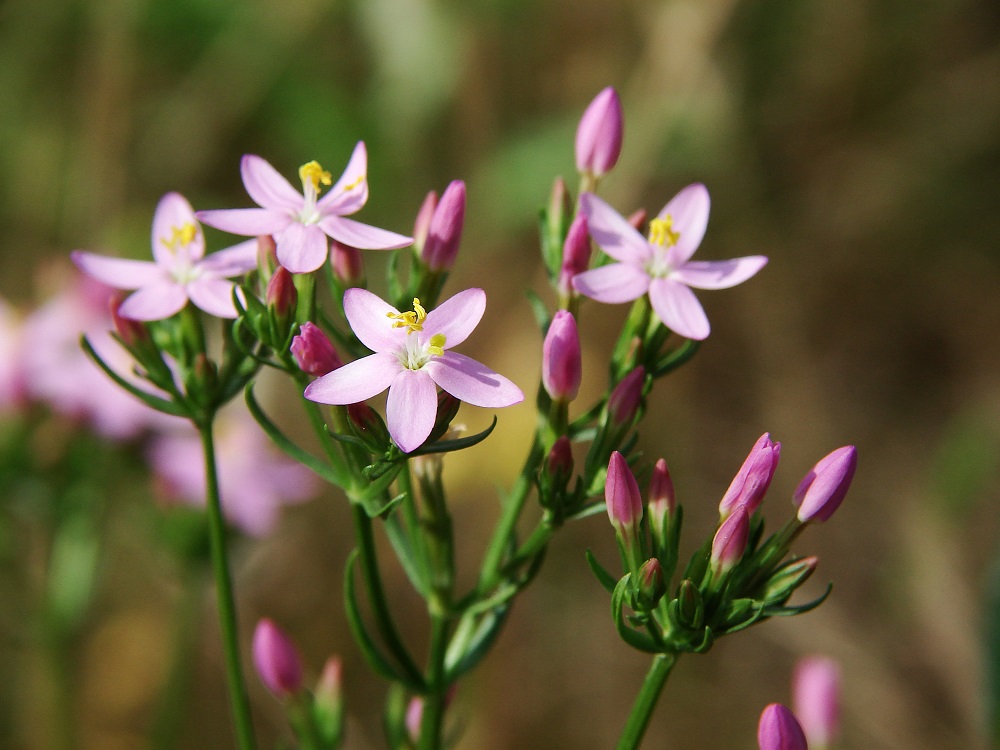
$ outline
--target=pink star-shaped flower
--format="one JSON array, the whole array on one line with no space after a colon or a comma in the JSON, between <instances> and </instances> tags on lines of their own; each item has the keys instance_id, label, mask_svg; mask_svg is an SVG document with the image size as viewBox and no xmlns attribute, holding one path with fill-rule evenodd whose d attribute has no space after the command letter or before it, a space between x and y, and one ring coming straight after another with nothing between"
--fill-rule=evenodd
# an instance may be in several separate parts
<instances>
[{"instance_id":1,"label":"pink star-shaped flower","mask_svg":"<svg viewBox=\"0 0 1000 750\"><path fill-rule=\"evenodd\" d=\"M375 353L344 366L314 381L305 389L305 398L322 403L344 405L364 401L389 388L387 404L387 425L392 438L404 452L412 452L425 441L433 429L437 406L437 386L464 402L483 407L498 408L520 403L524 397L520 389L510 381L473 359L449 350L464 341L479 323L485 311L486 295L482 289L472 288L458 293L428 313L414 299L414 311L402 313L375 295L361 288L351 288L344 293L344 310L349 323L361 342Z\"/></svg>"},{"instance_id":2,"label":"pink star-shaped flower","mask_svg":"<svg viewBox=\"0 0 1000 750\"><path fill-rule=\"evenodd\" d=\"M234 284L226 279L247 273L257 267L257 249L255 241L247 241L205 257L205 243L203 234L188 200L173 191L161 198L154 215L152 231L152 251L154 262L112 258L82 251L74 251L71 255L73 262L88 275L115 288L137 290L122 303L118 314L129 319L148 321L164 319L180 311L189 300L207 313L224 318L236 318L238 314L232 299Z\"/></svg>"},{"instance_id":3,"label":"pink star-shaped flower","mask_svg":"<svg viewBox=\"0 0 1000 750\"><path fill-rule=\"evenodd\" d=\"M301 194L265 160L255 155L245 155L241 162L241 176L247 192L261 208L199 211L197 216L205 224L231 233L251 236L274 235L277 246L277 256L280 264L292 273L309 273L321 267L329 255L327 237L357 249L394 249L411 245L412 238L344 218L359 211L368 200L367 157L364 142L358 142L343 174L324 197L318 198L322 185L331 185L331 175L313 160L299 168L303 189Z\"/></svg>"},{"instance_id":4,"label":"pink star-shaped flower","mask_svg":"<svg viewBox=\"0 0 1000 750\"><path fill-rule=\"evenodd\" d=\"M768 262L765 256L750 256L722 261L690 261L691 257L698 248L706 230L710 204L708 192L704 185L693 184L680 191L650 223L650 234L647 240L610 206L592 193L584 193L580 198L581 213L586 217L591 236L610 257L619 262L586 271L574 277L573 286L582 294L605 303L618 303L632 301L647 293L653 310L665 326L683 336L697 340L706 339L710 332L710 325L702 307L691 289L721 289L736 286L754 275Z\"/></svg>"}]
</instances>

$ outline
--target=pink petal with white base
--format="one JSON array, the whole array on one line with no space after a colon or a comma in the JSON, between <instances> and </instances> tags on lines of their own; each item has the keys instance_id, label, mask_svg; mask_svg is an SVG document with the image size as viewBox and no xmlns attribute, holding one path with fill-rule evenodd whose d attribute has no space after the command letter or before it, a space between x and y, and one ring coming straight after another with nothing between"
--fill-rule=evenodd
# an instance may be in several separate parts
<instances>
[{"instance_id":1,"label":"pink petal with white base","mask_svg":"<svg viewBox=\"0 0 1000 750\"><path fill-rule=\"evenodd\" d=\"M304 202L303 195L292 186L271 164L259 156L248 154L241 159L241 174L243 183L249 195L259 205L270 210L295 213L302 209Z\"/></svg>"},{"instance_id":2,"label":"pink petal with white base","mask_svg":"<svg viewBox=\"0 0 1000 750\"><path fill-rule=\"evenodd\" d=\"M228 280L209 278L201 278L189 283L186 287L186 293L193 304L202 310L217 317L233 319L238 317L238 312L232 299L234 284Z\"/></svg>"},{"instance_id":3,"label":"pink petal with white base","mask_svg":"<svg viewBox=\"0 0 1000 750\"><path fill-rule=\"evenodd\" d=\"M122 304L119 309L119 313L122 317L144 321L160 320L171 316L182 310L188 300L184 287L173 281L163 280L145 286L131 294Z\"/></svg>"},{"instance_id":4,"label":"pink petal with white base","mask_svg":"<svg viewBox=\"0 0 1000 750\"><path fill-rule=\"evenodd\" d=\"M585 193L580 196L580 211L586 218L591 237L609 256L618 261L639 264L646 262L651 257L652 252L646 239L624 218L603 200L590 193Z\"/></svg>"},{"instance_id":5,"label":"pink petal with white base","mask_svg":"<svg viewBox=\"0 0 1000 750\"><path fill-rule=\"evenodd\" d=\"M691 261L672 272L671 278L694 288L714 290L729 288L742 283L752 277L767 264L768 260L765 256L749 256L721 261Z\"/></svg>"},{"instance_id":6,"label":"pink petal with white base","mask_svg":"<svg viewBox=\"0 0 1000 750\"><path fill-rule=\"evenodd\" d=\"M398 315L399 311L374 294L364 289L355 287L345 291L343 299L345 314L350 325L355 334L364 345L373 351L397 350L403 346L406 334L405 329L393 327L393 320L389 318L389 314Z\"/></svg>"},{"instance_id":7,"label":"pink petal with white base","mask_svg":"<svg viewBox=\"0 0 1000 750\"><path fill-rule=\"evenodd\" d=\"M276 236L277 250L277 257L281 265L292 273L310 273L322 267L328 258L329 248L326 236L318 226L312 225L308 226L295 222L288 225L283 232Z\"/></svg>"},{"instance_id":8,"label":"pink petal with white base","mask_svg":"<svg viewBox=\"0 0 1000 750\"><path fill-rule=\"evenodd\" d=\"M632 301L646 293L650 284L650 278L643 270L631 264L617 263L586 271L575 276L572 283L575 289L586 296L601 302L613 304Z\"/></svg>"},{"instance_id":9,"label":"pink petal with white base","mask_svg":"<svg viewBox=\"0 0 1000 750\"><path fill-rule=\"evenodd\" d=\"M318 226L329 236L347 245L360 249L386 250L402 248L412 244L412 238L389 231L381 229L339 216L328 216L318 221Z\"/></svg>"},{"instance_id":10,"label":"pink petal with white base","mask_svg":"<svg viewBox=\"0 0 1000 750\"><path fill-rule=\"evenodd\" d=\"M403 451L408 453L416 449L426 440L433 428L436 415L437 404L436 389L433 381L427 372L403 369L394 378L389 390L386 409L388 429L394 441Z\"/></svg>"},{"instance_id":11,"label":"pink petal with white base","mask_svg":"<svg viewBox=\"0 0 1000 750\"><path fill-rule=\"evenodd\" d=\"M257 239L252 239L213 253L205 257L198 265L199 269L214 276L227 277L242 275L256 269L258 260L258 246Z\"/></svg>"},{"instance_id":12,"label":"pink petal with white base","mask_svg":"<svg viewBox=\"0 0 1000 750\"><path fill-rule=\"evenodd\" d=\"M485 311L486 295L482 289L472 288L456 294L428 313L423 325L423 330L419 334L421 344L426 344L435 335L440 334L446 336L445 348L451 348L464 342L480 322Z\"/></svg>"},{"instance_id":13,"label":"pink petal with white base","mask_svg":"<svg viewBox=\"0 0 1000 750\"><path fill-rule=\"evenodd\" d=\"M93 278L117 288L128 289L136 289L163 280L165 272L152 262L106 257L83 251L73 251L70 258L78 268Z\"/></svg>"},{"instance_id":14,"label":"pink petal with white base","mask_svg":"<svg viewBox=\"0 0 1000 750\"><path fill-rule=\"evenodd\" d=\"M675 267L687 261L698 248L704 236L707 226L710 208L709 193L703 184L695 183L684 188L670 201L658 215L658 219L663 219L669 214L672 221L671 229L679 234L678 242L669 250L668 262Z\"/></svg>"},{"instance_id":15,"label":"pink petal with white base","mask_svg":"<svg viewBox=\"0 0 1000 750\"><path fill-rule=\"evenodd\" d=\"M509 380L475 360L455 352L447 351L442 356L433 358L422 368L441 388L462 401L480 407L498 408L512 405L523 401L524 396L520 389Z\"/></svg>"},{"instance_id":16,"label":"pink petal with white base","mask_svg":"<svg viewBox=\"0 0 1000 750\"><path fill-rule=\"evenodd\" d=\"M710 324L699 301L694 294L687 286L667 278L658 278L651 281L649 291L649 298L654 311L666 327L685 337L696 340L702 340L708 337L710 330Z\"/></svg>"},{"instance_id":17,"label":"pink petal with white base","mask_svg":"<svg viewBox=\"0 0 1000 750\"><path fill-rule=\"evenodd\" d=\"M197 230L192 240L187 246L189 260L198 260L203 256L205 245L203 234L190 204L183 196L173 191L161 197L154 214L151 239L153 256L157 263L164 267L170 267L173 262L176 248L171 249L171 244L177 242L177 232L187 225L193 226Z\"/></svg>"},{"instance_id":18,"label":"pink petal with white base","mask_svg":"<svg viewBox=\"0 0 1000 750\"><path fill-rule=\"evenodd\" d=\"M367 201L369 192L367 177L367 157L366 148L364 142L358 142L346 167L341 176L326 195L318 202L317 206L322 214L350 215L361 209Z\"/></svg>"},{"instance_id":19,"label":"pink petal with white base","mask_svg":"<svg viewBox=\"0 0 1000 750\"><path fill-rule=\"evenodd\" d=\"M347 364L321 377L306 387L304 394L306 398L321 403L336 405L345 405L362 402L380 393L390 386L396 376L403 368L395 354L387 352L380 352Z\"/></svg>"},{"instance_id":20,"label":"pink petal with white base","mask_svg":"<svg viewBox=\"0 0 1000 750\"><path fill-rule=\"evenodd\" d=\"M292 215L263 208L244 208L240 209L206 210L197 212L196 217L203 223L218 229L236 234L248 236L274 235L282 231L294 221Z\"/></svg>"}]
</instances>

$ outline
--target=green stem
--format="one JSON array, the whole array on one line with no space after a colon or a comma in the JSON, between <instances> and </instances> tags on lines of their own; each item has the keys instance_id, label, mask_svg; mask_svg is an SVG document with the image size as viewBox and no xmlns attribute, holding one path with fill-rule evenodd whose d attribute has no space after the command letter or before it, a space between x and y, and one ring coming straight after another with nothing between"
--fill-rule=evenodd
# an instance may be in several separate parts
<instances>
[{"instance_id":1,"label":"green stem","mask_svg":"<svg viewBox=\"0 0 1000 750\"><path fill-rule=\"evenodd\" d=\"M638 748L647 728L660 694L677 659L677 654L666 653L655 656L631 711L615 750L634 750Z\"/></svg>"},{"instance_id":2,"label":"green stem","mask_svg":"<svg viewBox=\"0 0 1000 750\"><path fill-rule=\"evenodd\" d=\"M217 603L231 704L239 750L254 750L255 744L250 705L241 663L235 602L226 552L226 533L221 504L217 472L212 421L208 419L199 425L201 435L206 475L207 503L212 564L216 587Z\"/></svg>"},{"instance_id":3,"label":"green stem","mask_svg":"<svg viewBox=\"0 0 1000 750\"><path fill-rule=\"evenodd\" d=\"M425 696L421 721L418 750L439 750L441 745L443 721L446 704L448 688L445 671L445 656L447 651L449 630L447 614L431 611L432 628L427 677L428 692Z\"/></svg>"}]
</instances>

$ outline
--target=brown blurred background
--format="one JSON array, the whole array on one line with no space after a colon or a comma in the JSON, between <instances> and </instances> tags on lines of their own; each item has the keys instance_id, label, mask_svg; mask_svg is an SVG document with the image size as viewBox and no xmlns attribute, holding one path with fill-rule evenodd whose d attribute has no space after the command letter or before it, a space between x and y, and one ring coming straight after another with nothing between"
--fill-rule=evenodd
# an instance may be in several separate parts
<instances>
[{"instance_id":1,"label":"brown blurred background","mask_svg":"<svg viewBox=\"0 0 1000 750\"><path fill-rule=\"evenodd\" d=\"M464 348L533 391L541 345L522 290L545 285L535 238L536 213L557 174L573 177L573 131L584 106L606 84L619 88L627 115L624 154L601 193L625 213L641 206L656 212L682 185L703 180L712 192L713 212L701 259L765 253L771 263L756 279L732 291L703 293L714 332L693 363L657 386L641 442L649 457L666 456L688 517L687 549L711 531L716 504L755 438L767 429L785 448L766 508L772 526L783 522L793 487L815 460L840 444L857 443L861 462L853 490L835 518L801 537L798 551L822 558L811 593L834 581L829 603L804 617L772 622L719 643L707 656L682 659L662 698L645 747L677 750L752 748L760 709L771 701L788 702L790 669L798 656L819 651L841 660L845 681L843 749L985 748L990 712L986 650L990 593L997 575L1000 432L1000 242L1000 4L986 0L697 0L483 0L257 0L8 0L0 5L0 294L30 304L36 268L81 247L144 259L153 207L162 193L179 189L200 209L250 205L237 176L241 153L260 153L286 175L311 158L337 173L358 139L369 145L371 198L360 220L408 233L424 192L464 178L470 192L465 238L450 290L483 285L490 300L484 325ZM495 652L459 689L452 712L465 733L458 747L479 749L612 747L648 662L616 639L605 594L585 569L584 548L613 563L613 534L600 515L561 532L535 586L519 601ZM188 605L197 616L193 679L176 704L187 715L177 746L197 750L232 745L213 607L206 589L190 603L171 559L141 540L129 503L109 526L98 599L68 663L78 689L70 709L85 749L143 748L167 674L176 613ZM351 545L346 502L333 492L288 512L278 534L238 544L233 557L246 636L259 616L270 615L295 637L314 673L332 651L344 657L351 748L379 747L383 683L367 671L349 637L340 605L342 564ZM524 406L502 412L494 438L449 463L460 551L471 567L497 515L496 487L513 481L534 416ZM0 692L11 747L46 747L51 737L44 679L14 644L0 647L19 675ZM624 308L584 306L585 398L601 390L607 353ZM284 732L278 704L250 677L263 748ZM390 586L419 647L424 621L401 573L389 567ZM460 418L480 427L490 415L466 408ZM130 504L148 502L148 492L133 491Z\"/></svg>"}]
</instances>

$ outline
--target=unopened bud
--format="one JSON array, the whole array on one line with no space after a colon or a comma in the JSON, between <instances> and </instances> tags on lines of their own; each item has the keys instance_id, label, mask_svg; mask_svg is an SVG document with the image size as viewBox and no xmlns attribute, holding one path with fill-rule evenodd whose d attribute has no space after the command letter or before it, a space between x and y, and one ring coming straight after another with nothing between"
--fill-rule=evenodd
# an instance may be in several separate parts
<instances>
[{"instance_id":1,"label":"unopened bud","mask_svg":"<svg viewBox=\"0 0 1000 750\"><path fill-rule=\"evenodd\" d=\"M554 234L557 232L561 233L564 222L572 215L573 209L572 201L565 180L561 177L557 177L554 181L547 210L547 220L549 224L549 231Z\"/></svg>"},{"instance_id":2,"label":"unopened bud","mask_svg":"<svg viewBox=\"0 0 1000 750\"><path fill-rule=\"evenodd\" d=\"M736 510L723 522L717 531L713 541L710 561L713 572L716 576L727 573L739 562L747 548L749 533L749 517L744 506L737 506Z\"/></svg>"},{"instance_id":3,"label":"unopened bud","mask_svg":"<svg viewBox=\"0 0 1000 750\"><path fill-rule=\"evenodd\" d=\"M620 427L627 427L631 424L641 404L645 382L646 372L642 366L638 366L622 379L609 395L607 406L608 413L611 424Z\"/></svg>"},{"instance_id":4,"label":"unopened bud","mask_svg":"<svg viewBox=\"0 0 1000 750\"><path fill-rule=\"evenodd\" d=\"M798 508L797 518L802 522L824 522L835 512L842 502L849 488L857 467L857 452L855 446L845 446L834 451L819 461L800 483L793 494L793 502Z\"/></svg>"},{"instance_id":5,"label":"unopened bud","mask_svg":"<svg viewBox=\"0 0 1000 750\"><path fill-rule=\"evenodd\" d=\"M648 501L649 522L652 532L660 544L664 544L666 540L667 521L674 515L676 508L676 502L673 484L665 460L661 458L655 464L647 493Z\"/></svg>"},{"instance_id":6,"label":"unopened bud","mask_svg":"<svg viewBox=\"0 0 1000 750\"><path fill-rule=\"evenodd\" d=\"M783 705L775 703L767 706L763 711L760 718L758 729L758 742L760 750L808 750L806 739L802 729L792 712Z\"/></svg>"},{"instance_id":7,"label":"unopened bud","mask_svg":"<svg viewBox=\"0 0 1000 750\"><path fill-rule=\"evenodd\" d=\"M643 512L640 492L636 480L623 455L615 450L611 455L607 472L605 491L606 505L610 521L627 549L631 547L638 541L638 531Z\"/></svg>"},{"instance_id":8,"label":"unopened bud","mask_svg":"<svg viewBox=\"0 0 1000 750\"><path fill-rule=\"evenodd\" d=\"M332 239L330 255L331 263L336 278L344 288L359 287L364 285L365 277L365 271L361 252L357 248L346 245Z\"/></svg>"},{"instance_id":9,"label":"unopened bud","mask_svg":"<svg viewBox=\"0 0 1000 750\"><path fill-rule=\"evenodd\" d=\"M278 267L270 278L266 288L265 301L274 316L280 319L286 318L290 312L294 312L298 296L291 273L283 267Z\"/></svg>"},{"instance_id":10,"label":"unopened bud","mask_svg":"<svg viewBox=\"0 0 1000 750\"><path fill-rule=\"evenodd\" d=\"M262 281L266 283L274 272L280 265L276 253L276 243L272 235L262 235L257 237L257 252L258 270Z\"/></svg>"},{"instance_id":11,"label":"unopened bud","mask_svg":"<svg viewBox=\"0 0 1000 750\"><path fill-rule=\"evenodd\" d=\"M575 293L572 284L573 277L587 270L590 262L592 248L586 219L581 213L574 220L570 226L563 247L562 261L558 281L558 290L560 295L567 296Z\"/></svg>"},{"instance_id":12,"label":"unopened bud","mask_svg":"<svg viewBox=\"0 0 1000 750\"><path fill-rule=\"evenodd\" d=\"M554 401L571 402L578 393L582 375L581 349L578 330L574 316L566 310L558 310L550 323L543 345L542 378L544 387Z\"/></svg>"},{"instance_id":13,"label":"unopened bud","mask_svg":"<svg viewBox=\"0 0 1000 750\"><path fill-rule=\"evenodd\" d=\"M570 439L566 435L562 435L554 443L547 457L545 467L548 474L554 478L559 485L565 485L573 472L574 464Z\"/></svg>"},{"instance_id":14,"label":"unopened bud","mask_svg":"<svg viewBox=\"0 0 1000 750\"><path fill-rule=\"evenodd\" d=\"M780 455L781 444L772 442L769 433L764 433L756 442L728 488L719 506L720 516L724 521L740 504L746 509L748 515L752 516L761 503L774 475Z\"/></svg>"},{"instance_id":15,"label":"unopened bud","mask_svg":"<svg viewBox=\"0 0 1000 750\"><path fill-rule=\"evenodd\" d=\"M627 217L627 221L632 227L641 232L648 219L648 213L645 209L639 208Z\"/></svg>"},{"instance_id":16,"label":"unopened bud","mask_svg":"<svg viewBox=\"0 0 1000 750\"><path fill-rule=\"evenodd\" d=\"M804 583L813 573L818 563L818 557L811 556L787 563L772 574L765 585L763 590L762 599L767 602L784 603L796 589Z\"/></svg>"},{"instance_id":17,"label":"unopened bud","mask_svg":"<svg viewBox=\"0 0 1000 750\"><path fill-rule=\"evenodd\" d=\"M437 407L434 427L433 428L425 443L432 443L444 437L448 432L452 422L457 414L461 405L461 401L446 391L442 390L438 393L437 400Z\"/></svg>"},{"instance_id":18,"label":"unopened bud","mask_svg":"<svg viewBox=\"0 0 1000 750\"><path fill-rule=\"evenodd\" d=\"M119 292L112 295L109 301L109 307L113 325L116 333L126 346L133 347L151 342L151 338L148 330L142 321L122 317L119 312L119 308L129 293Z\"/></svg>"},{"instance_id":19,"label":"unopened bud","mask_svg":"<svg viewBox=\"0 0 1000 750\"><path fill-rule=\"evenodd\" d=\"M432 190L427 195L422 203L415 220L413 236L413 248L417 255L421 255L427 239L431 223L438 200L436 192Z\"/></svg>"},{"instance_id":20,"label":"unopened bud","mask_svg":"<svg viewBox=\"0 0 1000 750\"><path fill-rule=\"evenodd\" d=\"M294 645L284 632L271 620L266 618L259 621L253 635L252 646L253 662L260 678L270 692L279 698L287 698L299 692L302 681L302 672L300 660Z\"/></svg>"},{"instance_id":21,"label":"unopened bud","mask_svg":"<svg viewBox=\"0 0 1000 750\"><path fill-rule=\"evenodd\" d=\"M579 123L576 135L575 150L577 168L580 173L601 177L613 168L617 162L622 148L623 132L623 114L621 102L615 89L608 87L601 91L587 107Z\"/></svg>"},{"instance_id":22,"label":"unopened bud","mask_svg":"<svg viewBox=\"0 0 1000 750\"><path fill-rule=\"evenodd\" d=\"M656 607L660 600L666 592L667 587L662 567L658 559L652 558L643 563L639 570L636 589L636 611L649 611Z\"/></svg>"},{"instance_id":23,"label":"unopened bud","mask_svg":"<svg viewBox=\"0 0 1000 750\"><path fill-rule=\"evenodd\" d=\"M298 334L293 338L290 348L291 353L300 369L307 374L319 377L327 374L342 366L342 362L327 335L317 326L311 322L306 322L301 326Z\"/></svg>"},{"instance_id":24,"label":"unopened bud","mask_svg":"<svg viewBox=\"0 0 1000 750\"><path fill-rule=\"evenodd\" d=\"M810 656L800 660L794 669L792 682L794 711L799 721L809 745L819 750L833 745L839 733L840 713L840 687L841 681L840 668L835 660L821 656Z\"/></svg>"},{"instance_id":25,"label":"unopened bud","mask_svg":"<svg viewBox=\"0 0 1000 750\"><path fill-rule=\"evenodd\" d=\"M466 203L466 189L464 181L456 180L448 185L434 211L430 224L426 240L420 253L422 259L432 271L443 271L451 269L458 253L464 222Z\"/></svg>"},{"instance_id":26,"label":"unopened bud","mask_svg":"<svg viewBox=\"0 0 1000 750\"><path fill-rule=\"evenodd\" d=\"M679 587L677 602L677 618L680 624L691 629L701 629L704 619L704 602L700 591L691 579L683 579Z\"/></svg>"},{"instance_id":27,"label":"unopened bud","mask_svg":"<svg viewBox=\"0 0 1000 750\"><path fill-rule=\"evenodd\" d=\"M384 453L391 441L389 433L384 421L381 416L364 402L347 405L347 411L351 427L355 434L373 454L378 454Z\"/></svg>"},{"instance_id":28,"label":"unopened bud","mask_svg":"<svg viewBox=\"0 0 1000 750\"><path fill-rule=\"evenodd\" d=\"M313 713L318 731L329 747L337 747L337 741L341 734L343 722L342 667L340 658L332 655L326 662L313 694L314 698L314 709Z\"/></svg>"}]
</instances>

